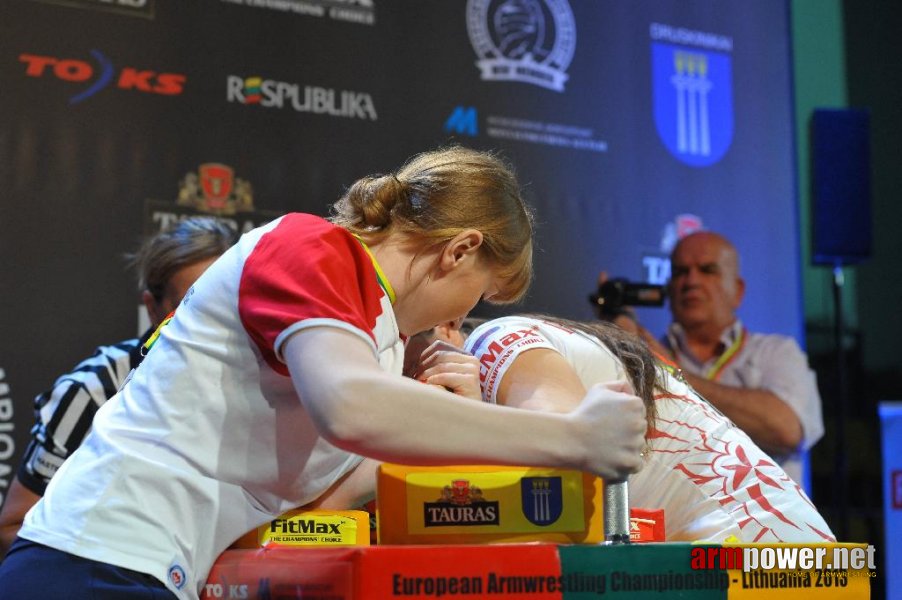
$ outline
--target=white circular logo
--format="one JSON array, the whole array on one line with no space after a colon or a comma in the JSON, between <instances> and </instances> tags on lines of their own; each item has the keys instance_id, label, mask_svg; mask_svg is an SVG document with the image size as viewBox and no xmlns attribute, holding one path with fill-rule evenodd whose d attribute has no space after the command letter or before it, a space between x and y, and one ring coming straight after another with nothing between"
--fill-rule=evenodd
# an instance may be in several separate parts
<instances>
[{"instance_id":1,"label":"white circular logo","mask_svg":"<svg viewBox=\"0 0 902 600\"><path fill-rule=\"evenodd\" d=\"M562 92L568 76L565 72L573 57L576 41L575 19L567 0L467 0L467 29L472 46L480 58L477 62L483 80L508 81L519 81Z\"/></svg>"}]
</instances>

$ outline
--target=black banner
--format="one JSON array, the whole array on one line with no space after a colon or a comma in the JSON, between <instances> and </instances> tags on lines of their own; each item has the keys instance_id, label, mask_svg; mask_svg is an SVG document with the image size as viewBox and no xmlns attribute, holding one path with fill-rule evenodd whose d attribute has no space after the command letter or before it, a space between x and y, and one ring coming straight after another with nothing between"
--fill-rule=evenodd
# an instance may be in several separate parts
<instances>
[{"instance_id":1,"label":"black banner","mask_svg":"<svg viewBox=\"0 0 902 600\"><path fill-rule=\"evenodd\" d=\"M664 282L670 272L666 257L680 233L702 226L722 232L738 244L745 278L781 290L783 311L771 311L766 295L749 295L741 315L751 327L799 336L801 326L797 212L794 178L788 12L785 0L707 2L703 0L623 2L608 0L200 0L189 3L140 0L5 0L0 21L0 284L4 300L0 322L0 493L4 495L32 421L31 399L98 346L131 337L138 329L136 285L121 256L135 249L142 235L194 211L216 214L242 230L290 210L321 214L359 176L394 169L409 155L453 141L478 148L499 150L515 164L538 217L537 279L523 309L585 319L592 315L588 302L599 269L637 281ZM643 322L658 332L668 320L667 309L643 309Z\"/></svg>"}]
</instances>

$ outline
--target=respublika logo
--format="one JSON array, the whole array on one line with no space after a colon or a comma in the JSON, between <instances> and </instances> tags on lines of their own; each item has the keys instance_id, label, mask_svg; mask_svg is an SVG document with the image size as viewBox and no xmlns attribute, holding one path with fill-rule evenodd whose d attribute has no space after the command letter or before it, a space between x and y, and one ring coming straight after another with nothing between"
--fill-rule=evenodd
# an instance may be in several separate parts
<instances>
[{"instance_id":1,"label":"respublika logo","mask_svg":"<svg viewBox=\"0 0 902 600\"><path fill-rule=\"evenodd\" d=\"M562 482L561 477L523 477L521 481L521 492L522 510L525 517L532 523L539 526L545 526L555 522L561 516L563 509Z\"/></svg>"},{"instance_id":2,"label":"respublika logo","mask_svg":"<svg viewBox=\"0 0 902 600\"><path fill-rule=\"evenodd\" d=\"M572 11L566 0L468 0L466 12L467 30L472 45L479 58L477 62L483 81L519 81L561 92L568 77L566 70L572 60L576 43L576 27Z\"/></svg>"},{"instance_id":3,"label":"respublika logo","mask_svg":"<svg viewBox=\"0 0 902 600\"><path fill-rule=\"evenodd\" d=\"M289 108L299 112L328 115L334 117L355 118L376 121L378 117L372 97L367 93L343 90L264 79L258 76L244 77L229 75L227 79L227 101L278 109Z\"/></svg>"},{"instance_id":4,"label":"respublika logo","mask_svg":"<svg viewBox=\"0 0 902 600\"><path fill-rule=\"evenodd\" d=\"M658 133L665 146L679 160L691 166L703 167L715 164L724 156L732 141L734 127L731 64L732 38L700 32L654 23L650 26L654 117Z\"/></svg>"},{"instance_id":5,"label":"respublika logo","mask_svg":"<svg viewBox=\"0 0 902 600\"><path fill-rule=\"evenodd\" d=\"M48 75L63 81L74 83L84 83L88 86L69 98L69 104L75 104L85 100L111 85L123 90L134 90L147 93L165 95L178 95L182 93L186 80L186 75L174 73L161 73L156 71L131 67L116 68L111 60L98 50L91 50L90 53L96 62L96 68L90 63L83 60L24 53L18 59L26 65L25 74L30 77L40 78Z\"/></svg>"}]
</instances>

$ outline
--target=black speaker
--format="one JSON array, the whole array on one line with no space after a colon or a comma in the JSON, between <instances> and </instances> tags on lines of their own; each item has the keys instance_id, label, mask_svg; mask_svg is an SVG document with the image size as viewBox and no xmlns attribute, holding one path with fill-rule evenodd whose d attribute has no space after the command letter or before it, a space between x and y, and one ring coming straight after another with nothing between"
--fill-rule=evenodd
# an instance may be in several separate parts
<instances>
[{"instance_id":1,"label":"black speaker","mask_svg":"<svg viewBox=\"0 0 902 600\"><path fill-rule=\"evenodd\" d=\"M813 244L811 261L817 265L839 265L860 263L870 257L872 236L869 111L856 109L819 109L814 111L810 123Z\"/></svg>"}]
</instances>

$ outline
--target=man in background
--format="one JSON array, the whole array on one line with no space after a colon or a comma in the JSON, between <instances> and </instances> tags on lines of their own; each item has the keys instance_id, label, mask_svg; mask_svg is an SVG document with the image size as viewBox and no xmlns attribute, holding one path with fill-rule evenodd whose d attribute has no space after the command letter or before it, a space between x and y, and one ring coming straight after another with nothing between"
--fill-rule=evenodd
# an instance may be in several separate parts
<instances>
[{"instance_id":1,"label":"man in background","mask_svg":"<svg viewBox=\"0 0 902 600\"><path fill-rule=\"evenodd\" d=\"M803 486L803 456L824 434L820 396L813 371L809 368L807 357L792 337L749 332L736 314L745 293L745 283L740 275L738 254L733 244L721 235L708 231L698 231L681 239L671 253L671 277L667 289L673 321L664 337L659 341L638 324L617 319L618 324L639 333L656 352L675 361L689 384L741 428L762 448L777 460L790 477Z\"/></svg>"}]
</instances>

